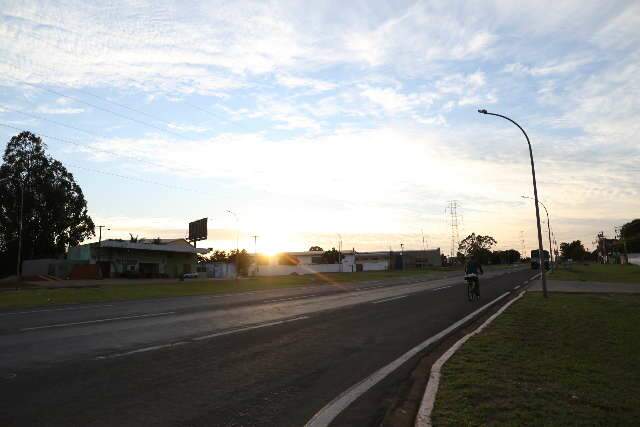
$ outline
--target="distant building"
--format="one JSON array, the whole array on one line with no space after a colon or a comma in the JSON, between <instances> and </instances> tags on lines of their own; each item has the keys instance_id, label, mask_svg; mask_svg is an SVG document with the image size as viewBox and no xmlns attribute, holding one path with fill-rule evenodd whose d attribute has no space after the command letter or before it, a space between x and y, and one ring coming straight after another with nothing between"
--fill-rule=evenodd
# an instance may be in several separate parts
<instances>
[{"instance_id":1,"label":"distant building","mask_svg":"<svg viewBox=\"0 0 640 427\"><path fill-rule=\"evenodd\" d=\"M67 259L72 262L80 262L98 265L101 277L135 277L152 278L169 277L176 278L185 273L196 272L197 258L196 253L205 253L207 249L195 249L186 239L141 239L137 241L111 239L93 243L85 244L69 248Z\"/></svg>"},{"instance_id":2,"label":"distant building","mask_svg":"<svg viewBox=\"0 0 640 427\"><path fill-rule=\"evenodd\" d=\"M207 262L203 263L199 263L197 267L197 272L202 275L208 278L216 278L220 279L229 278L233 278L236 276L235 269L235 264L231 262Z\"/></svg>"},{"instance_id":3,"label":"distant building","mask_svg":"<svg viewBox=\"0 0 640 427\"><path fill-rule=\"evenodd\" d=\"M284 252L269 256L259 255L257 266L254 259L252 262L251 274L262 276L275 276L279 275L327 273L344 272L355 272L354 255L353 250L341 251L343 258L341 263L328 264L323 255L325 251Z\"/></svg>"},{"instance_id":4,"label":"distant building","mask_svg":"<svg viewBox=\"0 0 640 427\"><path fill-rule=\"evenodd\" d=\"M299 274L371 271L379 271L409 269L419 269L441 265L440 248L429 250L408 250L403 253L387 251L365 252L351 250L341 251L343 258L340 263L327 264L323 251L284 252L271 256L259 255L257 266L255 259L252 260L251 275L269 276Z\"/></svg>"},{"instance_id":5,"label":"distant building","mask_svg":"<svg viewBox=\"0 0 640 427\"><path fill-rule=\"evenodd\" d=\"M410 270L419 269L423 269L428 267L441 266L442 264L440 248L435 249L419 250L406 250L402 252L392 252L391 255L392 262L391 263L391 269L396 270L400 270L405 269Z\"/></svg>"}]
</instances>

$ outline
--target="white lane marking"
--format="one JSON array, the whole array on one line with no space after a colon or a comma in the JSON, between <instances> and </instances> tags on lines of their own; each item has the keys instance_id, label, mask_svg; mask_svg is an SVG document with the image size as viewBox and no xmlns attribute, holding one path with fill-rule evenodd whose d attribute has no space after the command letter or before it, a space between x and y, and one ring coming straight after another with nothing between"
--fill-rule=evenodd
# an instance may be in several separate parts
<instances>
[{"instance_id":1,"label":"white lane marking","mask_svg":"<svg viewBox=\"0 0 640 427\"><path fill-rule=\"evenodd\" d=\"M122 320L136 319L152 317L171 315L177 312L171 311L172 312L167 312L147 314L141 315L125 316L102 319L93 320L89 321L77 322L61 323L34 327L24 328L20 329L20 331L27 331L43 329L52 328L71 326L100 323L111 321Z\"/></svg>"},{"instance_id":2,"label":"white lane marking","mask_svg":"<svg viewBox=\"0 0 640 427\"><path fill-rule=\"evenodd\" d=\"M16 315L31 314L46 312L65 311L82 310L95 308L100 307L112 307L114 304L108 304L106 305L95 305L83 307L66 307L62 308L33 310L28 311L12 312L0 313L0 317Z\"/></svg>"},{"instance_id":3,"label":"white lane marking","mask_svg":"<svg viewBox=\"0 0 640 427\"><path fill-rule=\"evenodd\" d=\"M521 285L518 285L514 287L514 291L515 290L519 289Z\"/></svg>"},{"instance_id":4,"label":"white lane marking","mask_svg":"<svg viewBox=\"0 0 640 427\"><path fill-rule=\"evenodd\" d=\"M450 285L446 286L440 287L433 289L431 290L433 291L437 291L453 287L455 285Z\"/></svg>"},{"instance_id":5,"label":"white lane marking","mask_svg":"<svg viewBox=\"0 0 640 427\"><path fill-rule=\"evenodd\" d=\"M430 345L436 342L467 322L494 304L509 295L509 291L505 293L446 328L437 334L427 339L387 365L381 368L368 377L351 387L326 405L307 422L306 427L328 426L339 414L359 397L413 357Z\"/></svg>"},{"instance_id":6,"label":"white lane marking","mask_svg":"<svg viewBox=\"0 0 640 427\"><path fill-rule=\"evenodd\" d=\"M146 347L141 348L125 352L99 356L95 357L95 360L103 360L124 357L136 354L163 349L167 348L171 348L204 340L216 337L238 333L250 330L272 326L309 318L307 315L294 318L271 322L245 327L229 330L194 338L187 341L181 341L165 344Z\"/></svg>"},{"instance_id":7,"label":"white lane marking","mask_svg":"<svg viewBox=\"0 0 640 427\"><path fill-rule=\"evenodd\" d=\"M261 324L243 327L235 329L223 331L199 337L193 338L192 341L200 341L209 339L221 336L233 334L261 328L273 326L291 322L301 320L308 319L310 316L299 316L299 317L277 321L269 322Z\"/></svg>"},{"instance_id":8,"label":"white lane marking","mask_svg":"<svg viewBox=\"0 0 640 427\"><path fill-rule=\"evenodd\" d=\"M386 303L387 302L396 300L408 297L410 295L401 295L399 296L393 297L371 302L374 304Z\"/></svg>"},{"instance_id":9,"label":"white lane marking","mask_svg":"<svg viewBox=\"0 0 640 427\"><path fill-rule=\"evenodd\" d=\"M415 427L422 427L431 426L431 414L433 409L441 375L441 371L442 367L453 354L471 337L477 334L487 327L491 322L501 314L512 304L519 299L525 294L526 290L519 294L519 296L508 302L495 313L491 316L480 326L472 332L466 335L459 340L442 355L432 366L430 373L430 377L424 394L421 403L415 422Z\"/></svg>"},{"instance_id":10,"label":"white lane marking","mask_svg":"<svg viewBox=\"0 0 640 427\"><path fill-rule=\"evenodd\" d=\"M98 360L102 360L122 357L135 354L140 353L178 346L188 344L188 341L179 341L177 342L161 345L152 346L134 350L126 352L113 354L104 356L99 356L94 359Z\"/></svg>"}]
</instances>

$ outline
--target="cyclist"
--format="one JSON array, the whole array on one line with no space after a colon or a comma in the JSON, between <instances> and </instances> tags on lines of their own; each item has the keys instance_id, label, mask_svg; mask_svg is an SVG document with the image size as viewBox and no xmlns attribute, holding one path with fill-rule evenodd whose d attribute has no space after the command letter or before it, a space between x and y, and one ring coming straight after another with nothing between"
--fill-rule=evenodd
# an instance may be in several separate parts
<instances>
[{"instance_id":1,"label":"cyclist","mask_svg":"<svg viewBox=\"0 0 640 427\"><path fill-rule=\"evenodd\" d=\"M470 275L472 274L476 276L475 279L475 290L477 295L480 296L480 288L478 274L483 274L483 270L481 264L473 254L468 260L465 265L465 274Z\"/></svg>"}]
</instances>

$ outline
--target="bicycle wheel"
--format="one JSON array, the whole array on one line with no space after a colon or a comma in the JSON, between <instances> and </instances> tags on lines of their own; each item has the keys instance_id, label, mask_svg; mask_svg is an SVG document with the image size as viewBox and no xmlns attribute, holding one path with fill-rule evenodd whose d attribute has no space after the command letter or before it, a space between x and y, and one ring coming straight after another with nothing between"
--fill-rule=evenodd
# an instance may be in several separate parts
<instances>
[{"instance_id":1,"label":"bicycle wheel","mask_svg":"<svg viewBox=\"0 0 640 427\"><path fill-rule=\"evenodd\" d=\"M469 301L473 301L474 299L475 291L474 286L472 281L467 281L467 296Z\"/></svg>"}]
</instances>

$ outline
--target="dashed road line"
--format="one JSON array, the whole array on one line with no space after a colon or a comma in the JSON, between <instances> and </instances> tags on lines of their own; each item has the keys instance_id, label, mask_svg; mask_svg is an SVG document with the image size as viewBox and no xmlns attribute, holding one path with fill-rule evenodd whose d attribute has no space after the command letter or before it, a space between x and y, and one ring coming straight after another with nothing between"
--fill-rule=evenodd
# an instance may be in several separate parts
<instances>
[{"instance_id":1,"label":"dashed road line","mask_svg":"<svg viewBox=\"0 0 640 427\"><path fill-rule=\"evenodd\" d=\"M300 320L308 319L310 316L301 316L293 318L286 319L258 324L249 326L226 330L186 340L166 344L150 346L137 349L125 352L103 355L95 357L95 360L104 360L118 358L153 351L185 345L222 336L234 334L262 328L284 324Z\"/></svg>"},{"instance_id":2,"label":"dashed road line","mask_svg":"<svg viewBox=\"0 0 640 427\"><path fill-rule=\"evenodd\" d=\"M82 325L98 323L102 323L111 321L124 320L136 319L152 317L165 316L175 314L176 312L172 311L170 312L154 313L141 315L127 316L123 316L103 319L99 319L88 321L76 322L62 323L47 325L33 327L23 328L19 331L28 331L44 329L53 328Z\"/></svg>"},{"instance_id":3,"label":"dashed road line","mask_svg":"<svg viewBox=\"0 0 640 427\"><path fill-rule=\"evenodd\" d=\"M375 304L379 304L404 298L408 297L410 295L401 295L399 296L387 298L380 300L374 301L371 303Z\"/></svg>"},{"instance_id":4,"label":"dashed road line","mask_svg":"<svg viewBox=\"0 0 640 427\"><path fill-rule=\"evenodd\" d=\"M31 314L35 314L45 312L67 311L71 311L84 310L91 309L99 307L112 307L114 304L107 304L105 305L96 305L77 307L68 307L60 308L44 309L24 311L19 311L0 313L0 317L16 315Z\"/></svg>"}]
</instances>

